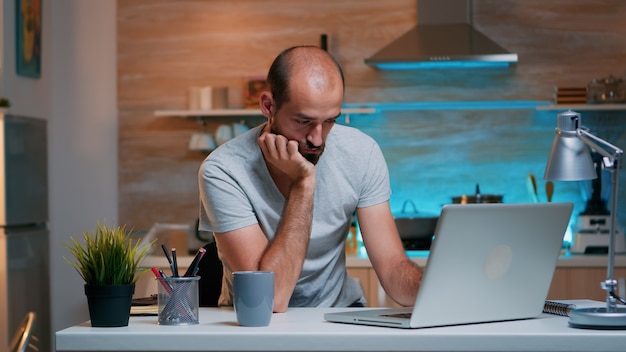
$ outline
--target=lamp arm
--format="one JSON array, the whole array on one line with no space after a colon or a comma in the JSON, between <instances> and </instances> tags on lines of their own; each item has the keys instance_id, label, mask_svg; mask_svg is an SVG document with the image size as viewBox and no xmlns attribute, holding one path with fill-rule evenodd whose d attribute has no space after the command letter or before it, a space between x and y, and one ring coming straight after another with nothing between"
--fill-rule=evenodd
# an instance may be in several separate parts
<instances>
[{"instance_id":1,"label":"lamp arm","mask_svg":"<svg viewBox=\"0 0 626 352\"><path fill-rule=\"evenodd\" d=\"M603 157L610 158L612 166L616 161L620 159L622 154L623 154L623 150L612 144L590 133L586 130L581 128L576 129L576 133L582 141L594 150L603 156ZM607 149L611 149L612 153L608 153Z\"/></svg>"},{"instance_id":2,"label":"lamp arm","mask_svg":"<svg viewBox=\"0 0 626 352\"><path fill-rule=\"evenodd\" d=\"M614 296L617 286L617 282L614 278L615 239L617 226L617 206L619 171L621 167L621 158L623 151L619 148L598 137L582 129L578 128L576 132L579 138L586 144L604 157L604 161L605 167L608 167L611 173L611 202L610 225L608 253L607 278L600 286L607 291L606 300L606 307L608 313L617 313L616 300ZM612 153L608 152L607 149L611 149ZM606 162L609 158L610 165Z\"/></svg>"}]
</instances>

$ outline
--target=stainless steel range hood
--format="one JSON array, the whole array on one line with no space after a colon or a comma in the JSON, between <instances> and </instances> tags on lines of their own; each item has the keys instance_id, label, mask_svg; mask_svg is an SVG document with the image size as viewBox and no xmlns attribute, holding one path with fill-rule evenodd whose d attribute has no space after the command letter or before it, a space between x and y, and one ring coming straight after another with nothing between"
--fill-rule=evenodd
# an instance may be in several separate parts
<instances>
[{"instance_id":1,"label":"stainless steel range hood","mask_svg":"<svg viewBox=\"0 0 626 352\"><path fill-rule=\"evenodd\" d=\"M397 69L462 68L485 67L507 67L517 63L517 54L508 51L477 30L472 25L472 7L471 0L417 0L417 14L418 24L413 28L369 58L364 63L382 70Z\"/></svg>"}]
</instances>

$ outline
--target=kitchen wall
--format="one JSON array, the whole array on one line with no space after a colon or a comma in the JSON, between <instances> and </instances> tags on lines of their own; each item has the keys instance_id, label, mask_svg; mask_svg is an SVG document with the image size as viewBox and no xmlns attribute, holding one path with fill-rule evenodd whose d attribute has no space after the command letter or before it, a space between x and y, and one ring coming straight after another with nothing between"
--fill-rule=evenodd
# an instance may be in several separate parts
<instances>
[{"instance_id":1,"label":"kitchen wall","mask_svg":"<svg viewBox=\"0 0 626 352\"><path fill-rule=\"evenodd\" d=\"M503 194L506 202L529 201L524 177L531 172L541 180L555 125L556 111L537 112L533 103L550 101L555 86L584 86L589 80L613 74L626 77L626 24L617 14L626 12L626 3L615 0L550 1L474 0L474 25L503 46L519 55L519 64L514 69L473 69L418 71L378 71L364 64L363 60L416 24L416 4L415 0L309 1L268 0L192 1L147 1L118 1L119 195L119 221L137 229L147 229L155 222L193 223L197 217L198 199L196 172L205 155L186 149L191 134L202 130L213 131L218 124L240 121L236 118L211 119L204 125L191 118L154 116L154 110L185 109L187 102L187 89L191 86L241 86L244 78L251 75L264 75L273 58L285 47L300 44L319 45L320 33L328 34L330 51L344 67L346 78L346 103L352 105L385 103L376 114L351 117L350 124L369 133L380 143L389 164L393 190L392 209L398 212L405 199L413 199L420 209L436 212L454 195L473 193L476 182L481 184L481 192ZM583 113L584 122L611 132L603 137L625 146L623 113ZM579 210L583 203L577 184L558 183L554 200L575 201ZM450 105L435 109L422 109L419 103L444 102ZM530 102L522 108L513 108L513 102ZM470 109L464 102L486 103ZM626 206L621 205L620 217L626 220ZM418 103L411 108L398 107L405 103ZM496 108L487 102L506 102ZM252 126L262 120L247 120Z\"/></svg>"},{"instance_id":2,"label":"kitchen wall","mask_svg":"<svg viewBox=\"0 0 626 352\"><path fill-rule=\"evenodd\" d=\"M15 70L15 0L0 0L0 29L1 41L0 96L8 97L12 103L9 113L38 117L48 120L50 265L52 338L54 342L54 332L89 319L83 287L84 283L76 271L62 259L69 254L62 246L69 238L94 229L96 221L106 220L110 223L117 223L118 206L117 181L118 158L117 147L116 40L116 4L108 0L68 0L42 1L42 60L41 77L37 79L17 76Z\"/></svg>"}]
</instances>

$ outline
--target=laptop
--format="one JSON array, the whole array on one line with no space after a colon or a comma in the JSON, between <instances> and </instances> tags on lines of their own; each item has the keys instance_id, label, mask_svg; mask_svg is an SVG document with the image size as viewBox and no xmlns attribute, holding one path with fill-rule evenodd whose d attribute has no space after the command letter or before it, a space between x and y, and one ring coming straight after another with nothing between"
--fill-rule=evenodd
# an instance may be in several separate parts
<instances>
[{"instance_id":1,"label":"laptop","mask_svg":"<svg viewBox=\"0 0 626 352\"><path fill-rule=\"evenodd\" d=\"M325 320L332 322L403 328L421 328L535 318L541 314L561 250L564 237L573 208L573 203L540 203L518 204L498 203L494 204L453 204L444 206L440 215L419 291L414 306L410 308L355 309L324 314Z\"/></svg>"}]
</instances>

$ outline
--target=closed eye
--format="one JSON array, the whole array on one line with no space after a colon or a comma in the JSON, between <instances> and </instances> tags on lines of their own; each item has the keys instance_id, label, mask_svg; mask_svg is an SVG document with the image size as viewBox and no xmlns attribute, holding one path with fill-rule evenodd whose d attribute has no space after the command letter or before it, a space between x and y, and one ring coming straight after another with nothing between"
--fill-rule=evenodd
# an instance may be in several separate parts
<instances>
[{"instance_id":1,"label":"closed eye","mask_svg":"<svg viewBox=\"0 0 626 352\"><path fill-rule=\"evenodd\" d=\"M302 125L306 125L311 123L311 120L305 119L301 119L297 121L298 123Z\"/></svg>"}]
</instances>

